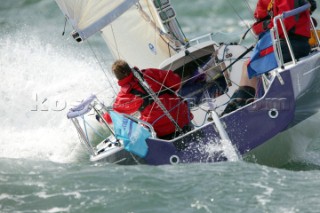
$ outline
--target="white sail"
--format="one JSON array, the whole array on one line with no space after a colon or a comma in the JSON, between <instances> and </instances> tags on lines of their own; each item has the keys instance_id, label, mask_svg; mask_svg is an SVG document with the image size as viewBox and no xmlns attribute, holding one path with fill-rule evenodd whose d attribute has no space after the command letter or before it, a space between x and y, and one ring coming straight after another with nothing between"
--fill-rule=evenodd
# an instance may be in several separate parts
<instances>
[{"instance_id":1,"label":"white sail","mask_svg":"<svg viewBox=\"0 0 320 213\"><path fill-rule=\"evenodd\" d=\"M101 31L102 35L115 59L124 59L131 65L143 68L148 67L158 67L166 59L170 57L180 50L184 42L184 38L181 31L178 26L175 17L175 12L171 5L169 0L76 0L55 0L75 30L73 37L78 41L83 41L95 33Z\"/></svg>"},{"instance_id":2,"label":"white sail","mask_svg":"<svg viewBox=\"0 0 320 213\"><path fill-rule=\"evenodd\" d=\"M64 14L69 20L69 21L82 40L86 39L113 21L122 14L134 4L139 0L55 0Z\"/></svg>"},{"instance_id":3,"label":"white sail","mask_svg":"<svg viewBox=\"0 0 320 213\"><path fill-rule=\"evenodd\" d=\"M160 12L155 7L152 0L140 0L138 4L132 7L125 13L109 25L102 30L102 35L113 55L117 59L125 59L130 65L134 66L134 65L142 68L149 67L157 67L166 59L175 54L180 43L166 32L167 30L158 14Z\"/></svg>"}]
</instances>

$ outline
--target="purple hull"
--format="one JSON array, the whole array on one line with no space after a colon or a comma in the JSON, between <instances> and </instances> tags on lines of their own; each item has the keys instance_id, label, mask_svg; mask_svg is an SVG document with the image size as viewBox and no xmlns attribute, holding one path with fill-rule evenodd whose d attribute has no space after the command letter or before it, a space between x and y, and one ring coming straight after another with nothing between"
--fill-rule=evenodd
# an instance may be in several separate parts
<instances>
[{"instance_id":1,"label":"purple hull","mask_svg":"<svg viewBox=\"0 0 320 213\"><path fill-rule=\"evenodd\" d=\"M230 138L232 143L237 149L240 155L242 155L265 142L287 128L289 124L293 121L295 109L293 90L289 71L281 73L281 75L285 83L284 86L276 79L270 88L262 98L245 107L226 116L221 119ZM218 151L214 152L208 152L207 147L215 143L219 143L219 135L216 130L214 123L210 123L199 129L191 131L188 135L170 142L166 142L161 140L148 139L147 142L149 148L146 156L144 159L146 164L156 165L180 163L203 162L213 162L227 160L223 153Z\"/></svg>"}]
</instances>

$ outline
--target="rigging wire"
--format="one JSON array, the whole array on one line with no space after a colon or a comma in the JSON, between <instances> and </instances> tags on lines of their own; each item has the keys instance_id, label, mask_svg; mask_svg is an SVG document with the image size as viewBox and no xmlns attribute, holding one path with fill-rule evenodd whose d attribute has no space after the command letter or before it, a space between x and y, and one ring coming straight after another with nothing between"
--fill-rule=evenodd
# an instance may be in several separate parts
<instances>
[{"instance_id":1,"label":"rigging wire","mask_svg":"<svg viewBox=\"0 0 320 213\"><path fill-rule=\"evenodd\" d=\"M85 40L87 41L88 45L94 56L94 57L99 65L100 68L102 72L103 72L107 79L110 87L112 88L114 94L116 94L116 90L114 89L113 85L115 85L115 82L114 81L110 81L110 79L103 67L102 64L98 58L95 52L92 47L91 42L90 44L89 39ZM65 20L64 27L62 34L63 37L65 34L67 22L69 17L65 16ZM73 29L73 30L77 30L75 29L72 25ZM97 93L101 93L103 91L100 91Z\"/></svg>"},{"instance_id":2,"label":"rigging wire","mask_svg":"<svg viewBox=\"0 0 320 213\"><path fill-rule=\"evenodd\" d=\"M179 29L182 34L184 38L184 41L187 42L188 42L188 40L182 29L182 28L177 18L175 18L177 24Z\"/></svg>"},{"instance_id":3,"label":"rigging wire","mask_svg":"<svg viewBox=\"0 0 320 213\"><path fill-rule=\"evenodd\" d=\"M88 41L90 40L87 40L88 46L89 44L90 49L92 52L95 58L96 59L99 66L102 72L103 72L107 79L110 87L111 87L115 95L117 93L114 87L112 86L114 85L112 81L103 67L102 64L98 58L90 42Z\"/></svg>"},{"instance_id":4,"label":"rigging wire","mask_svg":"<svg viewBox=\"0 0 320 213\"><path fill-rule=\"evenodd\" d=\"M192 60L198 67L198 69L204 66L202 65L201 65L197 62L198 60L204 64L203 60L202 62L201 59L196 59L198 58L191 56L193 55L189 53L187 56L189 56ZM213 84L215 84L218 88L222 90L221 86L214 80L218 78L222 75L220 74L214 77L216 78L213 80ZM206 72L207 72L213 68L212 66L211 68L205 71ZM200 73L196 76L200 76L199 77L204 73ZM227 94L226 92L223 93Z\"/></svg>"},{"instance_id":5,"label":"rigging wire","mask_svg":"<svg viewBox=\"0 0 320 213\"><path fill-rule=\"evenodd\" d=\"M228 3L231 7L235 13L239 18L244 25L248 28L248 31L246 32L250 31L251 27L249 23L244 20L240 15L238 11L230 1L231 0L227 0ZM249 4L247 0L245 0L246 5L251 15L252 13L253 15L253 11ZM253 22L254 21L255 21L253 17L252 15Z\"/></svg>"},{"instance_id":6,"label":"rigging wire","mask_svg":"<svg viewBox=\"0 0 320 213\"><path fill-rule=\"evenodd\" d=\"M254 12L249 3L248 0L244 0L246 4L247 8L251 14L254 14Z\"/></svg>"},{"instance_id":7,"label":"rigging wire","mask_svg":"<svg viewBox=\"0 0 320 213\"><path fill-rule=\"evenodd\" d=\"M184 97L178 93L177 93L170 88L164 85L151 77L148 77L149 79L158 84L162 87L161 88L159 91L159 92L168 91L175 93L177 96L184 100L187 98L185 97ZM185 80L182 80L181 83L182 85L188 82L196 79L202 75L203 73L199 73L199 74L192 76L192 77ZM197 61L200 59L196 59L190 52L188 56L192 58L192 61L197 64L198 67L201 66ZM212 77L212 79L213 81L222 75L220 74L215 75L217 76ZM229 79L232 83L238 87L240 86L236 83L236 82L231 79ZM242 56L237 58L235 61L237 61L244 58L245 57L243 54ZM213 67L204 71L204 73L208 72L212 69L213 69ZM227 67L228 68L223 70L226 71L229 67L231 64L231 66L236 62L232 63ZM125 103L128 104L129 104L135 101L136 100L132 100L132 101ZM151 97L152 96L148 95L144 97L147 98ZM183 66L183 74L184 72L184 67L186 66ZM200 63L203 63L203 61L200 61ZM218 84L216 85L220 88ZM229 96L226 92L225 94ZM226 45L225 49L227 47ZM171 69L171 67L168 68ZM184 64L186 64L185 62ZM172 64L171 65L172 67Z\"/></svg>"},{"instance_id":8,"label":"rigging wire","mask_svg":"<svg viewBox=\"0 0 320 213\"><path fill-rule=\"evenodd\" d=\"M170 31L171 31L170 35L173 36L174 40L175 38L177 42L178 41L183 45L185 45L186 42L188 42L188 40L181 27L180 23L179 23L177 18L175 17L174 19L175 21L179 31L183 37L183 41L180 40L176 34L176 33L175 29L173 32L172 28L169 23L171 22L169 22L165 23L165 25L169 30ZM160 0L155 0L160 7L160 11L165 13L165 12L161 6L161 4L162 4ZM174 26L173 28L175 28Z\"/></svg>"},{"instance_id":9,"label":"rigging wire","mask_svg":"<svg viewBox=\"0 0 320 213\"><path fill-rule=\"evenodd\" d=\"M248 28L250 28L250 27L244 20L240 15L238 12L238 11L230 1L231 0L227 0L228 4L230 5L234 12L245 26Z\"/></svg>"},{"instance_id":10,"label":"rigging wire","mask_svg":"<svg viewBox=\"0 0 320 213\"><path fill-rule=\"evenodd\" d=\"M142 89L146 91L149 95L150 94L155 103L156 103L165 114L168 118L176 127L181 133L182 131L182 130L178 124L173 118L166 108L155 93L150 86L146 83L145 82L144 78L142 77L136 69L132 69L132 72L135 78L136 77L138 80L138 82Z\"/></svg>"},{"instance_id":11,"label":"rigging wire","mask_svg":"<svg viewBox=\"0 0 320 213\"><path fill-rule=\"evenodd\" d=\"M94 55L94 56L98 62L99 65L101 69L107 78L108 81L112 89L115 94L116 92L112 85L108 75L107 74L103 68L103 67L93 49L89 41L87 39L90 48ZM244 24L249 28L249 27L246 23L242 18L238 12L233 6L230 2L229 0L228 1L228 2L231 6L237 15ZM183 82L185 82L194 78L198 77L198 75L194 76L192 78L185 81ZM183 33L181 27L179 23L177 23L182 33ZM165 89L163 90L171 90L171 89L166 87L163 85ZM198 64L197 59L194 59L195 63L199 65L199 62ZM113 28L112 30L113 36L115 36L113 30ZM181 98L183 98L182 96L178 94ZM119 51L117 49L117 51L119 55ZM186 38L184 34L182 35ZM249 9L250 8L249 5L248 6ZM249 3L246 1L247 4ZM234 82L236 86L236 84L234 81L233 84ZM191 54L190 57L192 57ZM159 84L161 83L159 82L158 82ZM153 80L155 81L154 78ZM112 26L110 27L112 28Z\"/></svg>"},{"instance_id":12,"label":"rigging wire","mask_svg":"<svg viewBox=\"0 0 320 213\"><path fill-rule=\"evenodd\" d=\"M116 51L118 55L118 58L120 58L120 51L119 51L117 42L113 27L112 23L111 22L110 26L112 33L113 38L115 43Z\"/></svg>"},{"instance_id":13,"label":"rigging wire","mask_svg":"<svg viewBox=\"0 0 320 213\"><path fill-rule=\"evenodd\" d=\"M252 18L253 18L253 22L256 22L256 18L255 20L253 13L254 15L254 11L251 7L248 1L249 0L244 0L246 5L249 12L249 13L253 15ZM248 33L251 32L252 27L254 25L249 26L248 30L245 32L241 38L239 43L241 43L245 38ZM255 38L257 36L252 33Z\"/></svg>"},{"instance_id":14,"label":"rigging wire","mask_svg":"<svg viewBox=\"0 0 320 213\"><path fill-rule=\"evenodd\" d=\"M66 15L65 17L65 21L63 30L62 35L63 37L65 35L66 27L66 26L68 19Z\"/></svg>"}]
</instances>

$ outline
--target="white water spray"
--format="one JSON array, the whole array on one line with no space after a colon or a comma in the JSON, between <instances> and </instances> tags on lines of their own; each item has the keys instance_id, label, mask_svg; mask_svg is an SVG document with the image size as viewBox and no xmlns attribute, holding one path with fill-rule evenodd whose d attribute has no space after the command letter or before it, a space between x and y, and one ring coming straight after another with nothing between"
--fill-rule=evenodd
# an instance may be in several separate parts
<instances>
[{"instance_id":1,"label":"white water spray","mask_svg":"<svg viewBox=\"0 0 320 213\"><path fill-rule=\"evenodd\" d=\"M0 38L0 70L2 82L0 85L0 117L1 121L0 136L0 158L27 158L43 160L49 160L57 162L69 162L75 160L73 149L79 149L76 131L66 117L67 110L78 101L80 101L95 92L99 91L103 93L107 93L107 84L104 77L96 63L93 59L86 59L74 50L68 50L58 47L51 43L43 43L39 38L27 37L22 34L17 35L11 35L4 38Z\"/></svg>"}]
</instances>

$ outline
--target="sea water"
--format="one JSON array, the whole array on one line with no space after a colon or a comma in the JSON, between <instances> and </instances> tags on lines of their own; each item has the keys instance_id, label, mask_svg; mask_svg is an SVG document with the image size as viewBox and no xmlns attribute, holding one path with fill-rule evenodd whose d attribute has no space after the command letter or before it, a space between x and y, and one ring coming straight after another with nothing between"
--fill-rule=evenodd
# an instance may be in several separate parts
<instances>
[{"instance_id":1,"label":"sea water","mask_svg":"<svg viewBox=\"0 0 320 213\"><path fill-rule=\"evenodd\" d=\"M92 94L100 94L110 101L114 95L108 80L112 57L98 36L94 36L89 43L78 44L70 36L71 29L68 24L63 37L64 17L53 0L1 0L0 9L0 72L1 76L0 93L0 209L0 213L23 212L27 213L90 212L132 213L149 212L276 212L320 212L320 134L318 125L320 117L318 114L304 122L285 138L298 144L289 164L279 167L272 167L240 160L210 164L197 164L166 166L121 166L102 163L90 163L87 154L78 141L78 136L70 121L66 117L67 110ZM252 22L252 11L255 5L255 1L213 0L180 1L171 0L176 9L180 25L189 39L208 33L213 33L218 41L232 42L239 41L241 36L246 31L246 22ZM253 38L248 37L244 42L251 44ZM319 11L313 15L320 21Z\"/></svg>"}]
</instances>

